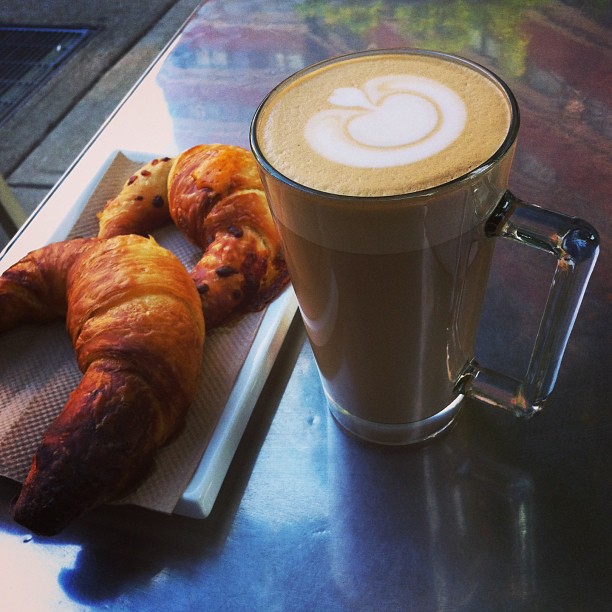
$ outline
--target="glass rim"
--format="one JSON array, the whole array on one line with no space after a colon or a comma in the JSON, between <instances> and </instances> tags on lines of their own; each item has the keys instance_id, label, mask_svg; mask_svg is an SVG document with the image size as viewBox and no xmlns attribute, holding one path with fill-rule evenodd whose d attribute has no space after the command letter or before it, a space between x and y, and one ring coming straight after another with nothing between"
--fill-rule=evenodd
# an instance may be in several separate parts
<instances>
[{"instance_id":1,"label":"glass rim","mask_svg":"<svg viewBox=\"0 0 612 612\"><path fill-rule=\"evenodd\" d=\"M520 123L520 113L518 103L512 91L502 78L485 66L461 56L439 51L408 48L392 48L388 49L377 49L354 52L331 57L302 68L279 82L264 98L257 107L250 124L249 139L251 149L258 163L273 177L306 193L340 201L350 201L355 202L376 200L382 202L421 198L455 188L471 181L485 173L503 159L516 141ZM321 190L307 186L283 174L270 163L259 146L257 136L257 128L260 117L273 96L296 80L313 71L338 62L366 56L389 55L418 55L435 57L464 65L490 79L500 87L509 102L511 114L509 126L505 137L498 149L489 157L474 168L458 177L435 186L420 190L389 195L374 196L339 194Z\"/></svg>"}]
</instances>

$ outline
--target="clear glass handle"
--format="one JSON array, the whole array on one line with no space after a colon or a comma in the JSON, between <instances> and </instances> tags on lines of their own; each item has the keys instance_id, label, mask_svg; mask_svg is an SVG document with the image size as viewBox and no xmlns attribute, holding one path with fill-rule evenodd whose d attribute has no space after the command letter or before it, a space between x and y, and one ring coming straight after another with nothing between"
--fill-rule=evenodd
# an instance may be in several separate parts
<instances>
[{"instance_id":1,"label":"clear glass handle","mask_svg":"<svg viewBox=\"0 0 612 612\"><path fill-rule=\"evenodd\" d=\"M506 238L551 254L557 259L557 265L525 378L518 380L482 366L474 359L468 363L457 383L457 390L484 403L507 410L518 416L528 417L540 410L553 389L568 340L588 282L599 252L599 238L596 230L585 221L549 211L522 201L507 191L488 221L487 232L489 236Z\"/></svg>"}]
</instances>

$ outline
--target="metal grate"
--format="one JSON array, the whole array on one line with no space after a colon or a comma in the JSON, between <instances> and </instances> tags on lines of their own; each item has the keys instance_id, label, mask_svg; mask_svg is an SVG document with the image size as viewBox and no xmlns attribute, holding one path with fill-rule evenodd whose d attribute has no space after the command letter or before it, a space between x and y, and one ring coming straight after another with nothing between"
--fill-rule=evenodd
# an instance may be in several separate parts
<instances>
[{"instance_id":1,"label":"metal grate","mask_svg":"<svg viewBox=\"0 0 612 612\"><path fill-rule=\"evenodd\" d=\"M95 30L84 28L56 28L0 26L0 125L38 89L44 84L55 71Z\"/></svg>"}]
</instances>

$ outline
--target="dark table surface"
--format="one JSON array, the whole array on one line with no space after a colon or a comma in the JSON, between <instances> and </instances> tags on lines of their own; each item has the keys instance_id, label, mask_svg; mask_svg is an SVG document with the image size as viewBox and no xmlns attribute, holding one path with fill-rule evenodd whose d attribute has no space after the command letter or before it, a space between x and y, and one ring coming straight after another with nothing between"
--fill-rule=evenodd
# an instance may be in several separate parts
<instances>
[{"instance_id":1,"label":"dark table surface","mask_svg":"<svg viewBox=\"0 0 612 612\"><path fill-rule=\"evenodd\" d=\"M200 142L225 142L247 146L249 122L260 99L281 79L305 65L330 56L371 47L417 46L457 53L483 63L505 79L517 95L522 113L521 136L509 185L523 199L589 220L601 233L602 251L567 349L555 391L542 413L527 422L474 403L466 404L454 429L435 443L421 448L380 448L348 438L331 422L301 321L297 316L253 412L210 517L199 520L123 506L103 507L88 514L55 539L36 538L10 520L9 504L19 484L0 479L0 609L18 610L608 610L612 604L612 327L611 202L612 77L612 11L608 2L500 1L210 0L201 7L51 193L29 225L4 252L3 267L35 243L37 224L51 223L113 148L171 154ZM524 370L554 262L500 243L496 255L478 343L478 357L487 364L518 375Z\"/></svg>"}]
</instances>

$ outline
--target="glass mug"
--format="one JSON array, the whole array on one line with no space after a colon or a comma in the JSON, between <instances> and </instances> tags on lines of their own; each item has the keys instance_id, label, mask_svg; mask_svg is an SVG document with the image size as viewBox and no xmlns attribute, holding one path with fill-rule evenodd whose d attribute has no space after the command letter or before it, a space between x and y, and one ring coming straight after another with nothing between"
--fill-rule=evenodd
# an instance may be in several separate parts
<instances>
[{"instance_id":1,"label":"glass mug","mask_svg":"<svg viewBox=\"0 0 612 612\"><path fill-rule=\"evenodd\" d=\"M519 126L518 102L505 83L487 69L465 59L436 52L394 49L363 52L334 58L303 69L280 84L261 103L251 123L250 142L284 246L289 271L332 416L345 429L362 439L381 444L408 444L426 441L449 429L467 396L527 418L541 409L553 388L567 341L599 250L597 232L586 222L525 203L508 191L508 179ZM309 150L320 146L316 129L303 127L309 138L292 144L290 130L300 132L300 115L320 112L314 97L321 84L308 91L311 75L332 74L333 87L339 85L327 102L356 117L375 104L372 83L366 101L353 85L342 86L342 72L363 61L402 59L408 56L430 63L434 70L449 63L494 86L497 103L507 106L507 123L502 125L500 145L468 171L407 193L350 193L352 183L363 183L350 155L340 158L344 144L325 143L330 130L319 132L323 152ZM499 236L554 255L557 265L525 378L519 380L483 366L474 358L474 345L495 242ZM429 82L427 73L399 92L407 103L420 104L424 119L406 138L418 143L425 141L429 111L446 113L444 106L453 96L442 86L448 101L432 104L432 93L420 86ZM401 150L394 138L402 138L400 121L389 128L361 130L367 146ZM412 164L401 164L384 179L411 182ZM267 137L280 141L280 162L268 150ZM278 103L289 91L305 104ZM335 182L347 184L337 194ZM339 132L342 139L348 129L345 125ZM316 168L313 177L307 177L310 167ZM440 126L431 130L439 138Z\"/></svg>"}]
</instances>

